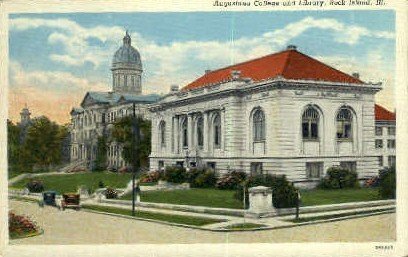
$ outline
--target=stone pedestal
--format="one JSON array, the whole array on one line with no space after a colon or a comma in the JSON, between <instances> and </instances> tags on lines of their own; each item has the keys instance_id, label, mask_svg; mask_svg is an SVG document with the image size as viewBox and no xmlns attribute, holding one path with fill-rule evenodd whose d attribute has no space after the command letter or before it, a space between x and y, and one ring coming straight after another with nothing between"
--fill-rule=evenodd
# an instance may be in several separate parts
<instances>
[{"instance_id":1,"label":"stone pedestal","mask_svg":"<svg viewBox=\"0 0 408 257\"><path fill-rule=\"evenodd\" d=\"M90 197L89 194L88 189L87 189L84 187L79 187L77 191L78 194L80 194L80 196L82 199L86 199Z\"/></svg>"},{"instance_id":2,"label":"stone pedestal","mask_svg":"<svg viewBox=\"0 0 408 257\"><path fill-rule=\"evenodd\" d=\"M276 215L276 211L273 206L272 201L272 192L271 188L262 186L256 186L258 187L253 187L248 189L249 195L249 209L244 216L256 218L267 217L268 217Z\"/></svg>"}]
</instances>

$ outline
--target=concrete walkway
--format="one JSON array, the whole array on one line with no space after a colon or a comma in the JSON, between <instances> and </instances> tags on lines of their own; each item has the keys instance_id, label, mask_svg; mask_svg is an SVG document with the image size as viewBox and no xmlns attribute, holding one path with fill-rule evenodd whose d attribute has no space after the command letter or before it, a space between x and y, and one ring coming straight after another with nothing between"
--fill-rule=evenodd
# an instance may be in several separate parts
<instances>
[{"instance_id":1,"label":"concrete walkway","mask_svg":"<svg viewBox=\"0 0 408 257\"><path fill-rule=\"evenodd\" d=\"M23 239L11 240L10 244L118 244L137 244L141 243L162 244L169 244L178 243L182 244L203 243L268 243L277 242L281 243L294 242L389 242L396 241L395 214L387 214L328 223L272 230L240 232L236 233L203 231L194 229L164 225L150 222L122 218L81 211L68 210L62 211L52 207L39 208L38 204L26 202L10 200L10 206L16 213L30 216L44 231L44 235Z\"/></svg>"}]
</instances>

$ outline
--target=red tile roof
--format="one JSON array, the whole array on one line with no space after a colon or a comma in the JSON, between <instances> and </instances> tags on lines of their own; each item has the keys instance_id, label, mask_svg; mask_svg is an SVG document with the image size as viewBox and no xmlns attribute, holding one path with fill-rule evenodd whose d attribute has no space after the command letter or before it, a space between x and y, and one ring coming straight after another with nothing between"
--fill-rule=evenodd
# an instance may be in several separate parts
<instances>
[{"instance_id":1,"label":"red tile roof","mask_svg":"<svg viewBox=\"0 0 408 257\"><path fill-rule=\"evenodd\" d=\"M275 77L280 76L287 79L297 79L334 82L352 83L363 84L361 80L331 67L321 62L294 49L291 49L244 62L209 72L182 88L182 91L194 89L207 86L211 84L217 83L231 79L231 72L235 70L241 71L241 78L250 78L254 81L258 81Z\"/></svg>"},{"instance_id":2,"label":"red tile roof","mask_svg":"<svg viewBox=\"0 0 408 257\"><path fill-rule=\"evenodd\" d=\"M382 120L387 121L395 121L396 119L395 113L389 111L383 107L379 105L376 104L375 107L375 119L378 121Z\"/></svg>"}]
</instances>

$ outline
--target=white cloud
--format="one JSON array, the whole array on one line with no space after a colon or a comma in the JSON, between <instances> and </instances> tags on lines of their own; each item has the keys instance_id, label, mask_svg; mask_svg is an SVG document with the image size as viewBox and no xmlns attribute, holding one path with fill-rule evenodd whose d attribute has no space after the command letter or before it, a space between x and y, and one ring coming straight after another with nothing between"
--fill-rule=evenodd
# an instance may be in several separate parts
<instances>
[{"instance_id":1,"label":"white cloud","mask_svg":"<svg viewBox=\"0 0 408 257\"><path fill-rule=\"evenodd\" d=\"M256 37L243 37L230 41L178 41L165 44L147 39L136 32L132 33L132 43L141 53L144 71L144 92L167 92L170 85L175 84L182 86L202 75L206 69L214 69L274 52L282 49L296 37L315 29L327 31L327 36L332 37L334 41L351 46L357 44L363 37L382 39L392 39L396 36L392 32L370 30L364 27L353 25L348 25L337 20L328 18L321 19L307 17L301 20L293 22L282 28L267 32ZM54 29L48 37L48 44L64 46L62 52L54 53L49 56L51 61L62 63L68 66L80 67L86 63L90 63L97 67L106 67L106 74L109 74L110 61L115 50L121 45L124 29L117 26L100 26L88 28L68 19L45 19L17 18L11 20L11 29L21 31L43 27ZM37 85L43 87L47 84L68 90L78 87L84 92L93 88L100 88L107 91L107 86L95 86L103 84L99 82L91 82L87 79L78 78L69 73L39 71L34 73L25 73L19 83L25 79L29 81L28 85ZM381 53L373 51L368 57L370 61L368 61L362 65L350 56L345 57L327 56L321 59L336 67L350 73L359 70L363 77L374 76L372 80L380 80L382 75L387 78L383 61ZM91 40L98 40L103 43L103 47L91 44ZM387 79L387 85L393 83L391 79ZM63 76L64 80L58 79ZM67 85L74 85L72 88ZM105 79L100 77L100 81ZM58 81L58 85L53 81Z\"/></svg>"},{"instance_id":2,"label":"white cloud","mask_svg":"<svg viewBox=\"0 0 408 257\"><path fill-rule=\"evenodd\" d=\"M391 110L393 110L395 106L394 100L395 98L395 81L394 76L395 72L395 68L391 62L383 55L384 51L380 48L370 50L363 61L349 56L316 56L317 59L333 67L349 74L356 72L360 73L360 79L366 82L371 82L375 83L380 82L382 83L382 90L376 94L376 102L386 107Z\"/></svg>"}]
</instances>

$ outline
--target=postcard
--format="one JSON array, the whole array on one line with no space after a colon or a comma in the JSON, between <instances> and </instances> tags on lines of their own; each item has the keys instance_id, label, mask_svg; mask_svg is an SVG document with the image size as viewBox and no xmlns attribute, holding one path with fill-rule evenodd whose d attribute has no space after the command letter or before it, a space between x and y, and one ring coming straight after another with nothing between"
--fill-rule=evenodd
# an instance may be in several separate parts
<instances>
[{"instance_id":1,"label":"postcard","mask_svg":"<svg viewBox=\"0 0 408 257\"><path fill-rule=\"evenodd\" d=\"M21 1L4 1L1 5L1 127L1 175L2 255L9 256L347 256L400 256L407 254L406 241L406 156L407 60L407 3L403 1L371 0L232 0L142 2L92 1L63 2L47 0L25 4Z\"/></svg>"}]
</instances>

